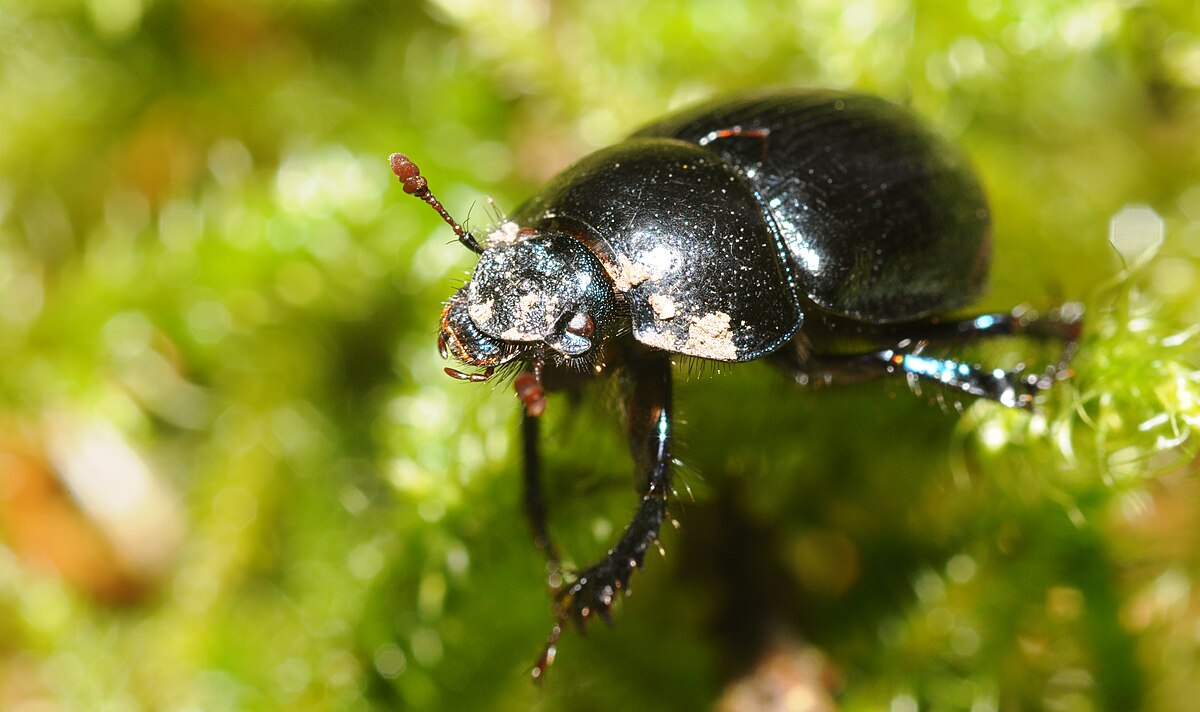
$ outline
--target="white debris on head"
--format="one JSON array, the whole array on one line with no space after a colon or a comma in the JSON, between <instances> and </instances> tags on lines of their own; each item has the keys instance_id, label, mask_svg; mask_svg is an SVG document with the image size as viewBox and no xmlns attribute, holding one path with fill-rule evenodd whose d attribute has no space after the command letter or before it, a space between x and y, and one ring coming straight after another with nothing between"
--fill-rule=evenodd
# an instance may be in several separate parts
<instances>
[{"instance_id":1,"label":"white debris on head","mask_svg":"<svg viewBox=\"0 0 1200 712\"><path fill-rule=\"evenodd\" d=\"M486 247L491 247L508 246L521 241L525 236L520 235L520 226L511 221L504 221L491 231L488 234L485 240Z\"/></svg>"},{"instance_id":2,"label":"white debris on head","mask_svg":"<svg viewBox=\"0 0 1200 712\"><path fill-rule=\"evenodd\" d=\"M477 324L486 323L492 319L494 300L489 300L475 304L468 305L468 316Z\"/></svg>"}]
</instances>

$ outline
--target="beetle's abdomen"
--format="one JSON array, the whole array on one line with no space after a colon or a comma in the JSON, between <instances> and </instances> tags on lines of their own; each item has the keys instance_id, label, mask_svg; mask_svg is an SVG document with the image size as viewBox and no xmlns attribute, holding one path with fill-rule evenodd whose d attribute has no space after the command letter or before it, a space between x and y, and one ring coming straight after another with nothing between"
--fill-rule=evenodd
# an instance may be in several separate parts
<instances>
[{"instance_id":1,"label":"beetle's abdomen","mask_svg":"<svg viewBox=\"0 0 1200 712\"><path fill-rule=\"evenodd\" d=\"M984 194L968 165L956 149L901 107L873 97L824 90L783 92L762 92L706 104L674 115L643 129L635 135L673 137L700 144L738 168L754 191L787 249L800 289L817 304L833 312L873 322L906 320L959 307L975 299L985 286L991 233Z\"/></svg>"}]
</instances>

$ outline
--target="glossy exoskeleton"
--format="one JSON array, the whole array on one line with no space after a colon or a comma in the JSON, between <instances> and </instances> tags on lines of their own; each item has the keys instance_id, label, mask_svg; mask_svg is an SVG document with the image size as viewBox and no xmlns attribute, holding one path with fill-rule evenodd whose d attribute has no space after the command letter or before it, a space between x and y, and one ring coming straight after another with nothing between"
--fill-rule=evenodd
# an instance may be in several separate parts
<instances>
[{"instance_id":1,"label":"glossy exoskeleton","mask_svg":"<svg viewBox=\"0 0 1200 712\"><path fill-rule=\"evenodd\" d=\"M880 98L828 90L758 91L677 112L572 165L488 234L470 235L447 215L410 159L395 153L390 163L407 190L430 203L480 258L471 280L451 297L441 317L440 353L480 370L470 374L447 368L455 378L481 382L507 366L519 372L513 382L523 406L526 504L538 546L556 563L539 488L538 425L548 385L570 388L581 380L618 373L630 446L636 465L640 502L624 534L601 561L568 577L558 596L559 618L534 675L545 673L564 619L608 618L610 607L659 535L671 492L672 362L679 355L727 363L767 358L803 385L827 385L895 375L1027 410L1037 394L1068 374L1066 364L1079 334L1081 307L1071 303L1040 317L1027 311L949 319L939 316L973 302L985 288L990 252L990 219L983 191L960 152L909 112ZM1046 372L1004 371L925 355L929 346L1015 333L1063 342L1063 358Z\"/></svg>"}]
</instances>

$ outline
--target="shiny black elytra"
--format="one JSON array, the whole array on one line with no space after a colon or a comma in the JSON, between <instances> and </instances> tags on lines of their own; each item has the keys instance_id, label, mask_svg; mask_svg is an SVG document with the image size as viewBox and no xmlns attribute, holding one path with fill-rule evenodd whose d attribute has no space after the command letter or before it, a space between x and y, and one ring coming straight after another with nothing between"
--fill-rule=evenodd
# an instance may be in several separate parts
<instances>
[{"instance_id":1,"label":"shiny black elytra","mask_svg":"<svg viewBox=\"0 0 1200 712\"><path fill-rule=\"evenodd\" d=\"M470 282L452 295L441 317L440 353L481 370L470 374L447 368L448 375L480 382L509 367L518 374L513 383L524 406L525 501L537 544L550 558L555 580L558 558L548 533L539 482L538 418L546 407L545 390L578 388L585 379L617 373L641 500L620 540L600 562L569 577L557 596L559 616L533 676L543 676L567 617L582 625L592 614L608 620L610 607L659 535L671 491L672 355L732 363L767 358L803 385L833 385L893 374L1028 410L1037 394L1064 376L1080 330L1081 306L1072 302L1040 318L1033 312L996 313L951 320L938 316L967 305L984 290L990 254L990 219L982 189L960 153L909 112L880 98L823 89L748 93L677 112L566 168L510 218L478 238L460 227L433 197L414 163L397 153L390 160L406 191L430 203L480 259ZM1063 342L1062 360L1042 374L997 370L924 355L930 345L1017 334Z\"/></svg>"}]
</instances>

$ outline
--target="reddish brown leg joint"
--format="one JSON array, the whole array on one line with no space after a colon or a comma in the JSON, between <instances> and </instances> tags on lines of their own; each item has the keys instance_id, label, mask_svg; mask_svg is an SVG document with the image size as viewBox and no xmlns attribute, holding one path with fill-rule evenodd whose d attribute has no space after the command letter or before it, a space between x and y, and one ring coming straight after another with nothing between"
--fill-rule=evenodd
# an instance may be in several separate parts
<instances>
[{"instance_id":1,"label":"reddish brown leg joint","mask_svg":"<svg viewBox=\"0 0 1200 712\"><path fill-rule=\"evenodd\" d=\"M514 381L514 388L528 415L532 417L538 417L544 413L546 406L545 392L540 378L530 372L522 372Z\"/></svg>"},{"instance_id":2,"label":"reddish brown leg joint","mask_svg":"<svg viewBox=\"0 0 1200 712\"><path fill-rule=\"evenodd\" d=\"M531 417L538 417L544 413L546 408L545 392L542 379L544 364L544 356L539 352L532 362L532 369L518 375L514 381L514 388L525 409L526 413Z\"/></svg>"}]
</instances>

